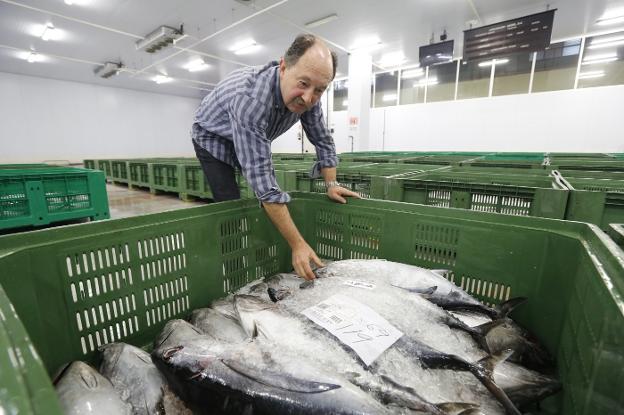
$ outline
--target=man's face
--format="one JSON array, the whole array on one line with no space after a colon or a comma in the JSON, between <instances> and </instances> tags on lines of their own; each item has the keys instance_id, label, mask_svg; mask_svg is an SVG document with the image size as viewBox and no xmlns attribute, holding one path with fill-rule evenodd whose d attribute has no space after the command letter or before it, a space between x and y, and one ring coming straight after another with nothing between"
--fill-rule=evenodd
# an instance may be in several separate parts
<instances>
[{"instance_id":1,"label":"man's face","mask_svg":"<svg viewBox=\"0 0 624 415\"><path fill-rule=\"evenodd\" d=\"M313 45L299 59L296 64L289 67L286 67L283 57L280 62L280 86L282 97L287 108L292 112L300 114L312 108L318 101L332 80L333 70L330 52L323 45Z\"/></svg>"}]
</instances>

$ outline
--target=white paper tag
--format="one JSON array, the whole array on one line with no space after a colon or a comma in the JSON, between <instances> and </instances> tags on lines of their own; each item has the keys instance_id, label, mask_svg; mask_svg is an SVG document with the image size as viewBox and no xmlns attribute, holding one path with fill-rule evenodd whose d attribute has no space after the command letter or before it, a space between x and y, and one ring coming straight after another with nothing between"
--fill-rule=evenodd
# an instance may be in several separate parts
<instances>
[{"instance_id":1,"label":"white paper tag","mask_svg":"<svg viewBox=\"0 0 624 415\"><path fill-rule=\"evenodd\" d=\"M344 344L353 349L367 366L373 363L382 353L396 342L403 334L371 308L348 297L337 294L301 312L314 322L327 330Z\"/></svg>"},{"instance_id":2,"label":"white paper tag","mask_svg":"<svg viewBox=\"0 0 624 415\"><path fill-rule=\"evenodd\" d=\"M358 288L362 288L371 290L375 288L377 286L374 284L366 281L360 280L346 280L345 282L344 280L344 285L347 285Z\"/></svg>"}]
</instances>

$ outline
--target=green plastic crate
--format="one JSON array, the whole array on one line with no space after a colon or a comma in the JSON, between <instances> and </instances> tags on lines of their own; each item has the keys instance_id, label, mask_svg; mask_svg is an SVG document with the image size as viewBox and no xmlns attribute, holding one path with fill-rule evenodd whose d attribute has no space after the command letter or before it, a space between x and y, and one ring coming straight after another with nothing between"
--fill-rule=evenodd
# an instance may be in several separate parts
<instances>
[{"instance_id":1,"label":"green plastic crate","mask_svg":"<svg viewBox=\"0 0 624 415\"><path fill-rule=\"evenodd\" d=\"M42 163L31 163L29 164L0 164L0 169L30 169L34 168L37 169L51 167L56 167L56 166L48 164Z\"/></svg>"},{"instance_id":2,"label":"green plastic crate","mask_svg":"<svg viewBox=\"0 0 624 415\"><path fill-rule=\"evenodd\" d=\"M94 170L98 169L97 168L97 160L93 159L84 159L83 162L84 168Z\"/></svg>"},{"instance_id":3,"label":"green plastic crate","mask_svg":"<svg viewBox=\"0 0 624 415\"><path fill-rule=\"evenodd\" d=\"M624 223L612 223L614 224L610 224L610 226L607 232L611 237L616 244L617 244L622 248L624 248Z\"/></svg>"},{"instance_id":4,"label":"green plastic crate","mask_svg":"<svg viewBox=\"0 0 624 415\"><path fill-rule=\"evenodd\" d=\"M112 179L113 183L122 183L129 184L128 162L127 160L111 160L111 167Z\"/></svg>"},{"instance_id":5,"label":"green plastic crate","mask_svg":"<svg viewBox=\"0 0 624 415\"><path fill-rule=\"evenodd\" d=\"M92 220L108 219L110 216L103 172L84 169L72 168L53 168L49 167L44 169L26 169L14 170L6 169L0 170L0 229L6 229L27 226L41 226L55 222L88 217Z\"/></svg>"},{"instance_id":6,"label":"green plastic crate","mask_svg":"<svg viewBox=\"0 0 624 415\"><path fill-rule=\"evenodd\" d=\"M567 172L564 176L570 190L570 196L566 213L565 219L592 223L597 225L606 231L610 231L610 224L624 222L624 181L618 176L624 174L617 172L588 172L584 172L572 170ZM568 174L575 174L581 177L572 177ZM583 176L595 176L593 177L582 177Z\"/></svg>"},{"instance_id":7,"label":"green plastic crate","mask_svg":"<svg viewBox=\"0 0 624 415\"><path fill-rule=\"evenodd\" d=\"M120 341L147 347L169 319L187 317L192 309L203 307L252 280L291 269L289 249L255 201L243 200L151 215L74 226L0 238L0 292L0 348L22 358L13 362L0 353L0 386L4 399L24 414L60 415L60 410L48 376L66 363L77 359L96 362L98 344ZM303 235L320 256L335 259L360 258L381 258L435 268L451 268L451 280L484 301L496 303L513 296L528 296L529 302L515 312L514 317L533 331L556 358L564 390L530 413L571 415L620 414L624 405L621 382L624 377L624 254L604 233L587 224L526 217L516 217L381 201L352 200L346 205L334 204L321 195L295 194L289 210Z\"/></svg>"},{"instance_id":8,"label":"green plastic crate","mask_svg":"<svg viewBox=\"0 0 624 415\"><path fill-rule=\"evenodd\" d=\"M560 189L522 186L518 185L454 182L447 180L430 180L418 178L387 178L373 177L371 197L375 198L449 208L455 208L500 213L508 215L527 216L532 216L561 219L565 217L569 191Z\"/></svg>"},{"instance_id":9,"label":"green plastic crate","mask_svg":"<svg viewBox=\"0 0 624 415\"><path fill-rule=\"evenodd\" d=\"M99 159L101 160L96 160L97 170L99 170L103 171L107 180L111 180L112 178L111 160L107 159Z\"/></svg>"}]
</instances>

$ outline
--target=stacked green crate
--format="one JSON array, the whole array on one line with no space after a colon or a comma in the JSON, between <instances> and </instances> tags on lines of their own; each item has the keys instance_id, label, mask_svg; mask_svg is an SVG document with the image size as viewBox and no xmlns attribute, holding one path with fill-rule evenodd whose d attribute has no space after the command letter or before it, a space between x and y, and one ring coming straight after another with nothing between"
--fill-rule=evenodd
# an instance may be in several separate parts
<instances>
[{"instance_id":1,"label":"stacked green crate","mask_svg":"<svg viewBox=\"0 0 624 415\"><path fill-rule=\"evenodd\" d=\"M551 177L540 175L531 176L523 175L508 175L500 174L496 177L490 173L469 173L450 170L440 170L401 178L376 178L373 182L373 197L383 199L436 206L492 212L522 216L533 216L564 219L569 192Z\"/></svg>"},{"instance_id":2,"label":"stacked green crate","mask_svg":"<svg viewBox=\"0 0 624 415\"><path fill-rule=\"evenodd\" d=\"M35 168L21 169L0 169L0 229L5 229L26 226L41 226L56 222L87 217L93 220L105 219L110 218L104 176L102 172L84 169L72 168L48 167L40 169Z\"/></svg>"}]
</instances>

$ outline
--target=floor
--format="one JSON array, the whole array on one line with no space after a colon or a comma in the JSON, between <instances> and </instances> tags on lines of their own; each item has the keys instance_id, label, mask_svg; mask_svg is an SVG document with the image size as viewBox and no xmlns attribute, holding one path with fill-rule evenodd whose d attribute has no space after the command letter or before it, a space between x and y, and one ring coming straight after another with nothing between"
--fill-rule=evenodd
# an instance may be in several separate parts
<instances>
[{"instance_id":1,"label":"floor","mask_svg":"<svg viewBox=\"0 0 624 415\"><path fill-rule=\"evenodd\" d=\"M110 213L111 219L116 219L144 215L144 214L155 213L186 208L206 204L207 202L199 199L192 201L183 201L178 198L177 194L163 194L153 195L147 190L128 189L125 185L111 184L107 184L106 187L108 195Z\"/></svg>"}]
</instances>

